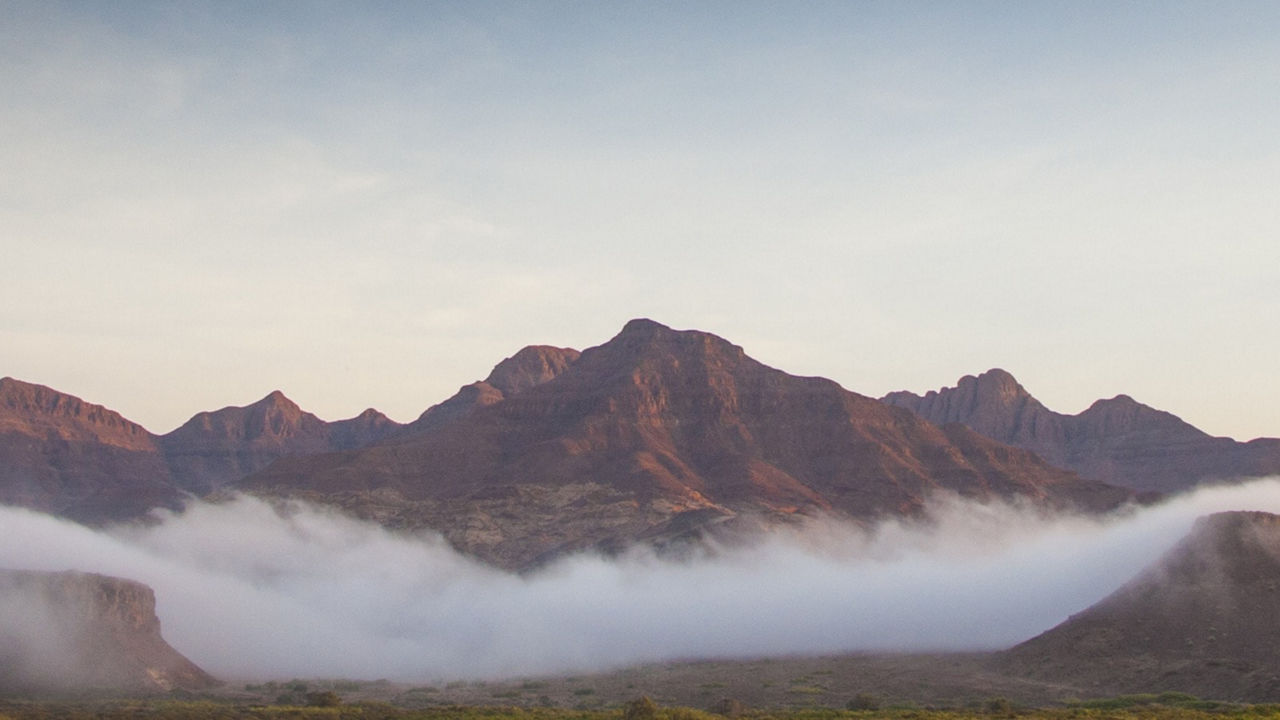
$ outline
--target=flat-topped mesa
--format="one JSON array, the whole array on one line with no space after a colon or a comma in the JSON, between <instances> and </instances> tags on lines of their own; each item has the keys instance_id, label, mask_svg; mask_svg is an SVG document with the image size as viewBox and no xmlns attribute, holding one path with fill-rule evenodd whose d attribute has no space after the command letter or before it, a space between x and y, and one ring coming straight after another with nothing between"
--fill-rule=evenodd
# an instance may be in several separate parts
<instances>
[{"instance_id":1,"label":"flat-topped mesa","mask_svg":"<svg viewBox=\"0 0 1280 720\"><path fill-rule=\"evenodd\" d=\"M0 570L0 689L8 691L55 691L103 689L137 692L163 692L175 689L198 690L214 686L218 682L167 644L161 636L160 622L155 613L155 596L150 587L130 580L87 573Z\"/></svg>"},{"instance_id":2,"label":"flat-topped mesa","mask_svg":"<svg viewBox=\"0 0 1280 720\"><path fill-rule=\"evenodd\" d=\"M992 370L975 377L966 375L952 388L931 391L922 396L903 391L887 394L881 401L910 410L933 423L959 422L994 440L1031 450L1056 466L1078 472L1081 476L1143 492L1162 494L1183 491L1202 483L1280 473L1280 442L1265 439L1245 444L1225 438L1214 438L1169 413L1145 405L1126 395L1096 401L1086 410L1073 416L1056 413L1044 407L1003 370Z\"/></svg>"}]
</instances>

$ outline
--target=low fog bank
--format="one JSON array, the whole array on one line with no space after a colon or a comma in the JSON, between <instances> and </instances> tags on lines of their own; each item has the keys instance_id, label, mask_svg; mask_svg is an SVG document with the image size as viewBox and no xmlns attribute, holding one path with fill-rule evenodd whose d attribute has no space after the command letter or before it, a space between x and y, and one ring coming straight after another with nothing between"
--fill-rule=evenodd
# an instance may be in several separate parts
<instances>
[{"instance_id":1,"label":"low fog bank","mask_svg":"<svg viewBox=\"0 0 1280 720\"><path fill-rule=\"evenodd\" d=\"M1071 516L1048 519L1018 508L942 498L931 507L935 523L887 522L869 531L834 522L817 522L803 534L774 535L749 548L722 548L690 561L663 560L641 552L617 559L575 555L523 578L463 558L436 536L404 536L318 508L302 506L283 518L266 503L246 496L220 505L198 504L151 527L126 526L96 531L21 509L0 508L6 541L0 549L0 567L51 570L77 569L137 579L155 588L165 639L207 671L227 679L307 677L384 678L415 682L572 672L664 659L825 653L864 650L949 650L1002 648L1033 636L1104 597L1174 544L1201 514L1229 510L1280 511L1280 478L1213 488L1105 521Z\"/></svg>"}]
</instances>

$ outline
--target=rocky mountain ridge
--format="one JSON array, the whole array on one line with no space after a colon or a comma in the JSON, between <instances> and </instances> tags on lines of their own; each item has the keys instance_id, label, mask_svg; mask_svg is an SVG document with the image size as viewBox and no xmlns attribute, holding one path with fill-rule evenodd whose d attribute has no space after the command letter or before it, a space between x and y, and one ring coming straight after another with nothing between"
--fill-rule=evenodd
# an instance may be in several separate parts
<instances>
[{"instance_id":1,"label":"rocky mountain ridge","mask_svg":"<svg viewBox=\"0 0 1280 720\"><path fill-rule=\"evenodd\" d=\"M181 508L185 498L229 485L286 454L332 452L368 445L401 431L404 427L372 409L346 421L326 422L303 410L277 390L253 404L200 413L170 433L158 436L104 407L43 386L7 378L0 379L0 503L26 507L92 524L137 518L154 507Z\"/></svg>"},{"instance_id":2,"label":"rocky mountain ridge","mask_svg":"<svg viewBox=\"0 0 1280 720\"><path fill-rule=\"evenodd\" d=\"M1128 493L1054 469L1032 454L995 443L959 425L938 429L912 414L846 390L830 380L792 376L752 360L739 347L708 333L675 330L648 320L634 320L609 341L537 376L538 381L508 395L489 382L478 384L465 412L449 422L397 440L346 453L282 458L240 485L251 492L330 502L390 526L437 528L458 548L505 568L523 568L545 557L588 547L610 549L638 539L666 543L719 528L767 525L825 514L861 520L920 513L930 493L943 491L980 499L1024 499L1049 507L1110 508L1128 499Z\"/></svg>"},{"instance_id":3,"label":"rocky mountain ridge","mask_svg":"<svg viewBox=\"0 0 1280 720\"><path fill-rule=\"evenodd\" d=\"M1189 489L1201 483L1280 473L1280 439L1257 439L1247 443L1210 436L1169 413L1146 406L1125 395L1098 401L1076 416L1057 413L1045 407L1004 370L993 369L976 376L964 376L954 386L918 395L905 391L889 393L881 401L907 409L936 424L961 423L987 437L1034 452L1053 465L1077 472L1083 477L1144 492L1169 493Z\"/></svg>"},{"instance_id":4,"label":"rocky mountain ridge","mask_svg":"<svg viewBox=\"0 0 1280 720\"><path fill-rule=\"evenodd\" d=\"M178 507L182 494L172 483L170 472L160 453L156 436L112 411L49 388L0 377L0 503L26 507L82 521L133 518L153 507Z\"/></svg>"}]
</instances>

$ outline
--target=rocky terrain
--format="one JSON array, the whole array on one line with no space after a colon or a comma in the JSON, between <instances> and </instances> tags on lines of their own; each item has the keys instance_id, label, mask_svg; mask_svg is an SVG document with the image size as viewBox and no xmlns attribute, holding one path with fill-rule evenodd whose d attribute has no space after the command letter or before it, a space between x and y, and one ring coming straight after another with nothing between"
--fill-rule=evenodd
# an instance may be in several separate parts
<instances>
[{"instance_id":1,"label":"rocky terrain","mask_svg":"<svg viewBox=\"0 0 1280 720\"><path fill-rule=\"evenodd\" d=\"M129 580L79 572L45 572L0 570L0 691L21 692L97 688L142 692L208 689L217 682L167 644L161 636L152 589Z\"/></svg>"},{"instance_id":2,"label":"rocky terrain","mask_svg":"<svg viewBox=\"0 0 1280 720\"><path fill-rule=\"evenodd\" d=\"M881 399L888 404L905 408L936 424L961 423L989 438L1032 451L1055 466L1070 469L1083 477L1143 492L1167 493L1185 490L1205 482L1280 474L1280 439L1261 438L1245 443L1210 436L1171 414L1148 407L1125 395L1098 401L1074 417L1049 410L1024 389L1009 373L995 368L981 375L961 377L956 386L919 395L903 391L892 393Z\"/></svg>"},{"instance_id":3,"label":"rocky terrain","mask_svg":"<svg viewBox=\"0 0 1280 720\"><path fill-rule=\"evenodd\" d=\"M1095 694L1154 692L1171 689L1217 699L1280 702L1280 596L1280 516L1257 512L1232 512L1200 518L1191 533L1156 564L1105 599L1054 628L999 655L994 666L1014 675L1074 685Z\"/></svg>"},{"instance_id":4,"label":"rocky terrain","mask_svg":"<svg viewBox=\"0 0 1280 720\"><path fill-rule=\"evenodd\" d=\"M494 375L423 415L418 431L348 453L285 457L239 484L254 493L330 502L389 526L439 529L457 548L505 568L524 568L556 554L588 547L612 549L637 540L668 545L710 531L731 532L825 514L860 520L920 513L929 494L943 490L976 499L1024 499L1048 508L1110 509L1128 500L1128 493L1049 466L1034 454L996 443L958 424L941 429L907 412L848 391L830 380L792 376L752 360L738 347L707 333L673 330L650 320L633 320L611 341L576 356L552 349L527 349L496 369ZM424 423L447 412L449 422Z\"/></svg>"}]
</instances>

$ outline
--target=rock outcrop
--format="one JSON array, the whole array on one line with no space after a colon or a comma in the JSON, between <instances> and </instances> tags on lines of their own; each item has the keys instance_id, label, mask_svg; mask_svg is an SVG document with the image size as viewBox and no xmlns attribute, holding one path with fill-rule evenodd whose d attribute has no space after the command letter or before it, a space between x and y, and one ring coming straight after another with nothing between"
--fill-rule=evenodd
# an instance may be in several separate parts
<instances>
[{"instance_id":1,"label":"rock outcrop","mask_svg":"<svg viewBox=\"0 0 1280 720\"><path fill-rule=\"evenodd\" d=\"M1185 490L1202 483L1280 473L1280 440L1260 439L1247 443L1210 436L1169 413L1148 407L1125 395L1099 401L1074 417L1049 410L1027 392L1009 373L995 368L976 377L964 376L955 387L929 392L922 396L905 391L888 394L881 401L911 410L934 424L961 423L991 439L1033 451L1052 464L1077 472L1080 476L1144 492L1167 493Z\"/></svg>"},{"instance_id":2,"label":"rock outcrop","mask_svg":"<svg viewBox=\"0 0 1280 720\"><path fill-rule=\"evenodd\" d=\"M997 656L996 665L1010 673L1074 685L1097 695L1175 690L1216 699L1267 702L1280 702L1280 626L1275 619L1280 616L1280 516L1258 512L1230 512L1200 518L1189 535L1150 568L1105 599L1054 628Z\"/></svg>"},{"instance_id":3,"label":"rock outcrop","mask_svg":"<svg viewBox=\"0 0 1280 720\"><path fill-rule=\"evenodd\" d=\"M129 580L87 573L0 570L0 690L15 692L103 689L133 692L161 692L175 689L198 690L214 686L218 682L166 643L161 635L153 591L145 585Z\"/></svg>"},{"instance_id":4,"label":"rock outcrop","mask_svg":"<svg viewBox=\"0 0 1280 720\"><path fill-rule=\"evenodd\" d=\"M936 427L913 414L848 391L829 380L791 376L752 360L738 347L705 332L676 331L649 320L635 320L610 341L564 363L546 363L546 371L506 373L503 364L448 421L396 440L345 454L283 458L242 485L262 494L302 497L332 503L395 527L426 527L441 530L458 548L504 567L520 568L557 553L588 547L614 548L639 539L660 543L725 524L786 522L798 517L826 514L861 520L920 513L929 494L943 490L978 499L1021 499L1047 506L1107 509L1127 500L1128 493L1049 466L1033 454L988 440L963 426ZM545 356L545 350L529 349L504 363L537 369L540 363L515 360Z\"/></svg>"}]
</instances>

